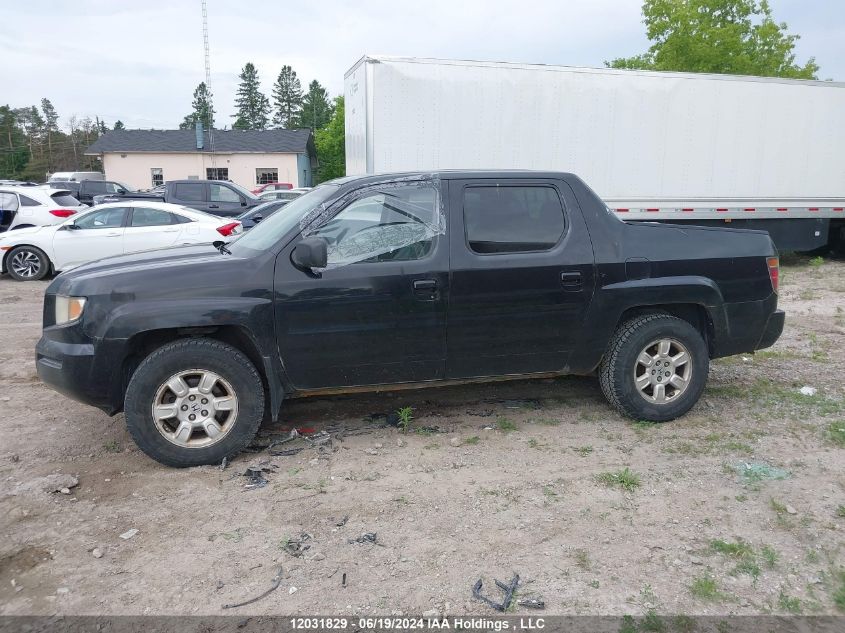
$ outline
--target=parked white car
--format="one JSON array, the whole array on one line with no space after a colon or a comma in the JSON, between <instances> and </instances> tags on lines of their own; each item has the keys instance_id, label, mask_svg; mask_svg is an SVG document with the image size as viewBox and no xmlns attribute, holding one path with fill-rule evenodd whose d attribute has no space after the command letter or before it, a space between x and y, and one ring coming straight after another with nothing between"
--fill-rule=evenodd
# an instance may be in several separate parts
<instances>
[{"instance_id":1,"label":"parked white car","mask_svg":"<svg viewBox=\"0 0 845 633\"><path fill-rule=\"evenodd\" d=\"M0 230L12 230L26 227L52 225L61 223L78 212L88 209L87 205L80 203L69 190L39 186L0 186Z\"/></svg>"},{"instance_id":2,"label":"parked white car","mask_svg":"<svg viewBox=\"0 0 845 633\"><path fill-rule=\"evenodd\" d=\"M242 223L173 204L137 201L133 202L103 204L81 213L59 225L21 229L0 234L0 271L19 281L40 280L52 271L57 272L65 271L88 262L118 255L168 247L225 241L242 232Z\"/></svg>"}]
</instances>

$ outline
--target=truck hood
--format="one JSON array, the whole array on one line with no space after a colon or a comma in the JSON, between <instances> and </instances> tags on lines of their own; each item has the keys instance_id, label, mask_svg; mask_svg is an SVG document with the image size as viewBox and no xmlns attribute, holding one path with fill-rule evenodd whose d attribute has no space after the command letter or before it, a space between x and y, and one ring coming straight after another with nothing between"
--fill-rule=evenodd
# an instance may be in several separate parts
<instances>
[{"instance_id":1,"label":"truck hood","mask_svg":"<svg viewBox=\"0 0 845 633\"><path fill-rule=\"evenodd\" d=\"M231 258L210 244L177 247L169 247L106 258L83 264L61 275L68 278L76 278L101 274L118 274L127 270L138 271L151 271L167 267L193 265L201 265L212 261L216 262L224 257Z\"/></svg>"}]
</instances>

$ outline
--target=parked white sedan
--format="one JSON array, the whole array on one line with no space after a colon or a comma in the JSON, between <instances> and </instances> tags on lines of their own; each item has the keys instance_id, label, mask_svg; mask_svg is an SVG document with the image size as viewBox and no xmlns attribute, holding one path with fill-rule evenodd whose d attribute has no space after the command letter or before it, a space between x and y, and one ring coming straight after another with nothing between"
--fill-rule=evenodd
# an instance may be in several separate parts
<instances>
[{"instance_id":1,"label":"parked white sedan","mask_svg":"<svg viewBox=\"0 0 845 633\"><path fill-rule=\"evenodd\" d=\"M40 280L51 271L62 272L91 261L117 255L173 246L208 243L220 240L225 241L242 231L241 223L173 204L137 201L133 202L104 204L78 214L59 225L20 229L0 234L0 272L8 272L11 277L19 281Z\"/></svg>"}]
</instances>

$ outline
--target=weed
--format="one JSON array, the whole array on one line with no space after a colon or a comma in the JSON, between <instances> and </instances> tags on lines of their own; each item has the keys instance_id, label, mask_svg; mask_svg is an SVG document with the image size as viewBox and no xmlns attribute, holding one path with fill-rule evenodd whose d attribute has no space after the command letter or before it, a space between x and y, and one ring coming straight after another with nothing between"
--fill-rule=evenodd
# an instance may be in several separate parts
<instances>
[{"instance_id":1,"label":"weed","mask_svg":"<svg viewBox=\"0 0 845 633\"><path fill-rule=\"evenodd\" d=\"M627 491L632 492L641 485L640 476L627 467L622 470L614 472L605 472L597 475L597 481L607 486L617 486Z\"/></svg>"},{"instance_id":2,"label":"weed","mask_svg":"<svg viewBox=\"0 0 845 633\"><path fill-rule=\"evenodd\" d=\"M641 603L646 606L654 607L659 601L651 586L652 585L647 584L641 589L640 594Z\"/></svg>"},{"instance_id":3,"label":"weed","mask_svg":"<svg viewBox=\"0 0 845 633\"><path fill-rule=\"evenodd\" d=\"M591 582L590 580L589 586L595 589L598 589L600 586L600 582L597 580L592 580Z\"/></svg>"},{"instance_id":4,"label":"weed","mask_svg":"<svg viewBox=\"0 0 845 633\"><path fill-rule=\"evenodd\" d=\"M811 301L817 298L816 293L811 289L807 288L802 290L799 294L799 298L804 301Z\"/></svg>"},{"instance_id":5,"label":"weed","mask_svg":"<svg viewBox=\"0 0 845 633\"><path fill-rule=\"evenodd\" d=\"M432 442L422 447L426 450L440 449L440 445L436 442Z\"/></svg>"},{"instance_id":6,"label":"weed","mask_svg":"<svg viewBox=\"0 0 845 633\"><path fill-rule=\"evenodd\" d=\"M728 451L740 452L749 454L753 453L753 448L749 445L741 442L735 441L727 441L723 446L724 449Z\"/></svg>"},{"instance_id":7,"label":"weed","mask_svg":"<svg viewBox=\"0 0 845 633\"><path fill-rule=\"evenodd\" d=\"M103 444L103 447L106 452L115 453L121 453L122 449L121 445L115 440L113 439Z\"/></svg>"},{"instance_id":8,"label":"weed","mask_svg":"<svg viewBox=\"0 0 845 633\"><path fill-rule=\"evenodd\" d=\"M651 633L664 633L666 630L666 625L663 620L659 617L654 609L649 609L643 619L640 625L640 631L647 631Z\"/></svg>"},{"instance_id":9,"label":"weed","mask_svg":"<svg viewBox=\"0 0 845 633\"><path fill-rule=\"evenodd\" d=\"M744 502L748 500L748 499L747 495L743 494L742 494L735 497L736 501L740 502Z\"/></svg>"},{"instance_id":10,"label":"weed","mask_svg":"<svg viewBox=\"0 0 845 633\"><path fill-rule=\"evenodd\" d=\"M478 436L473 436L467 439L462 442L466 445L476 445L480 442L480 437Z\"/></svg>"},{"instance_id":11,"label":"weed","mask_svg":"<svg viewBox=\"0 0 845 633\"><path fill-rule=\"evenodd\" d=\"M237 543L241 542L244 536L243 532L243 528L236 528L233 532L229 532L221 533L221 536L225 539Z\"/></svg>"},{"instance_id":12,"label":"weed","mask_svg":"<svg viewBox=\"0 0 845 633\"><path fill-rule=\"evenodd\" d=\"M820 558L818 552L815 550L809 550L806 555L806 561L811 564L815 564L819 562Z\"/></svg>"},{"instance_id":13,"label":"weed","mask_svg":"<svg viewBox=\"0 0 845 633\"><path fill-rule=\"evenodd\" d=\"M303 469L299 467L295 467L288 470L288 474L292 477L299 473L299 472Z\"/></svg>"},{"instance_id":14,"label":"weed","mask_svg":"<svg viewBox=\"0 0 845 633\"><path fill-rule=\"evenodd\" d=\"M812 267L816 268L820 267L824 264L824 260L822 256L818 256L811 258L809 261L809 265Z\"/></svg>"},{"instance_id":15,"label":"weed","mask_svg":"<svg viewBox=\"0 0 845 633\"><path fill-rule=\"evenodd\" d=\"M693 580L689 588L692 595L699 599L709 601L714 601L722 598L723 596L715 579L708 573L705 574Z\"/></svg>"},{"instance_id":16,"label":"weed","mask_svg":"<svg viewBox=\"0 0 845 633\"><path fill-rule=\"evenodd\" d=\"M731 573L734 575L745 574L749 575L756 581L759 577L761 573L761 570L758 564L752 560L743 560L737 565Z\"/></svg>"},{"instance_id":17,"label":"weed","mask_svg":"<svg viewBox=\"0 0 845 633\"><path fill-rule=\"evenodd\" d=\"M837 446L845 448L845 420L841 421L830 423L827 430L830 441Z\"/></svg>"},{"instance_id":18,"label":"weed","mask_svg":"<svg viewBox=\"0 0 845 633\"><path fill-rule=\"evenodd\" d=\"M800 599L796 597L792 597L786 594L781 590L778 600L779 607L785 611L794 614L799 614L802 612L802 608Z\"/></svg>"},{"instance_id":19,"label":"weed","mask_svg":"<svg viewBox=\"0 0 845 633\"><path fill-rule=\"evenodd\" d=\"M404 433L407 433L410 426L413 420L413 408L408 406L399 408L396 413L399 420L399 424L402 428Z\"/></svg>"},{"instance_id":20,"label":"weed","mask_svg":"<svg viewBox=\"0 0 845 633\"><path fill-rule=\"evenodd\" d=\"M779 553L770 546L766 545L761 548L761 556L766 563L769 568L774 568L779 558Z\"/></svg>"},{"instance_id":21,"label":"weed","mask_svg":"<svg viewBox=\"0 0 845 633\"><path fill-rule=\"evenodd\" d=\"M755 352L754 356L756 359L767 360L773 359L782 360L793 360L802 358L801 355L791 350L763 350L761 351Z\"/></svg>"},{"instance_id":22,"label":"weed","mask_svg":"<svg viewBox=\"0 0 845 633\"><path fill-rule=\"evenodd\" d=\"M787 513L787 507L772 497L770 500L770 506L775 513L779 515L783 515Z\"/></svg>"},{"instance_id":23,"label":"weed","mask_svg":"<svg viewBox=\"0 0 845 633\"><path fill-rule=\"evenodd\" d=\"M585 571L589 571L591 567L591 562L589 554L586 549L575 549L574 555L575 554L576 565L581 569Z\"/></svg>"},{"instance_id":24,"label":"weed","mask_svg":"<svg viewBox=\"0 0 845 633\"><path fill-rule=\"evenodd\" d=\"M837 508L835 513L837 517L841 518L845 518L845 505L839 505Z\"/></svg>"},{"instance_id":25,"label":"weed","mask_svg":"<svg viewBox=\"0 0 845 633\"><path fill-rule=\"evenodd\" d=\"M546 426L555 426L560 425L561 421L557 419L547 418L542 418L533 421L537 423Z\"/></svg>"},{"instance_id":26,"label":"weed","mask_svg":"<svg viewBox=\"0 0 845 633\"><path fill-rule=\"evenodd\" d=\"M508 418L500 417L497 421L496 426L498 430L504 433L507 433L518 430L516 424Z\"/></svg>"},{"instance_id":27,"label":"weed","mask_svg":"<svg viewBox=\"0 0 845 633\"><path fill-rule=\"evenodd\" d=\"M594 448L590 445L583 446L574 448L575 452L577 452L580 456L585 457L592 453Z\"/></svg>"},{"instance_id":28,"label":"weed","mask_svg":"<svg viewBox=\"0 0 845 633\"><path fill-rule=\"evenodd\" d=\"M528 446L531 448L541 448L547 445L541 442L534 438L529 438L528 442Z\"/></svg>"},{"instance_id":29,"label":"weed","mask_svg":"<svg viewBox=\"0 0 845 633\"><path fill-rule=\"evenodd\" d=\"M549 502L553 501L557 501L558 495L554 489L551 485L545 485L542 489L543 494L547 501Z\"/></svg>"},{"instance_id":30,"label":"weed","mask_svg":"<svg viewBox=\"0 0 845 633\"><path fill-rule=\"evenodd\" d=\"M410 503L406 496L401 496L393 499L393 502L397 503L397 505L409 505Z\"/></svg>"},{"instance_id":31,"label":"weed","mask_svg":"<svg viewBox=\"0 0 845 633\"><path fill-rule=\"evenodd\" d=\"M739 559L753 557L753 549L749 544L741 540L734 543L716 539L711 541L710 546L713 551L720 553L724 555Z\"/></svg>"},{"instance_id":32,"label":"weed","mask_svg":"<svg viewBox=\"0 0 845 633\"><path fill-rule=\"evenodd\" d=\"M845 611L845 571L840 571L838 574L838 587L834 591L832 595L834 603L840 611Z\"/></svg>"}]
</instances>

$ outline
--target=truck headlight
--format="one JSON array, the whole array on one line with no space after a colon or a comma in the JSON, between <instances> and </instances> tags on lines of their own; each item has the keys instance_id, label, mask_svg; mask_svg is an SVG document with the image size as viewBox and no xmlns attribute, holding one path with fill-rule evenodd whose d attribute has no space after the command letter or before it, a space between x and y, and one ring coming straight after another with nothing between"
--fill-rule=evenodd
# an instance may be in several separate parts
<instances>
[{"instance_id":1,"label":"truck headlight","mask_svg":"<svg viewBox=\"0 0 845 633\"><path fill-rule=\"evenodd\" d=\"M55 324L60 325L78 320L82 316L86 300L84 297L69 297L58 295L55 300Z\"/></svg>"}]
</instances>

